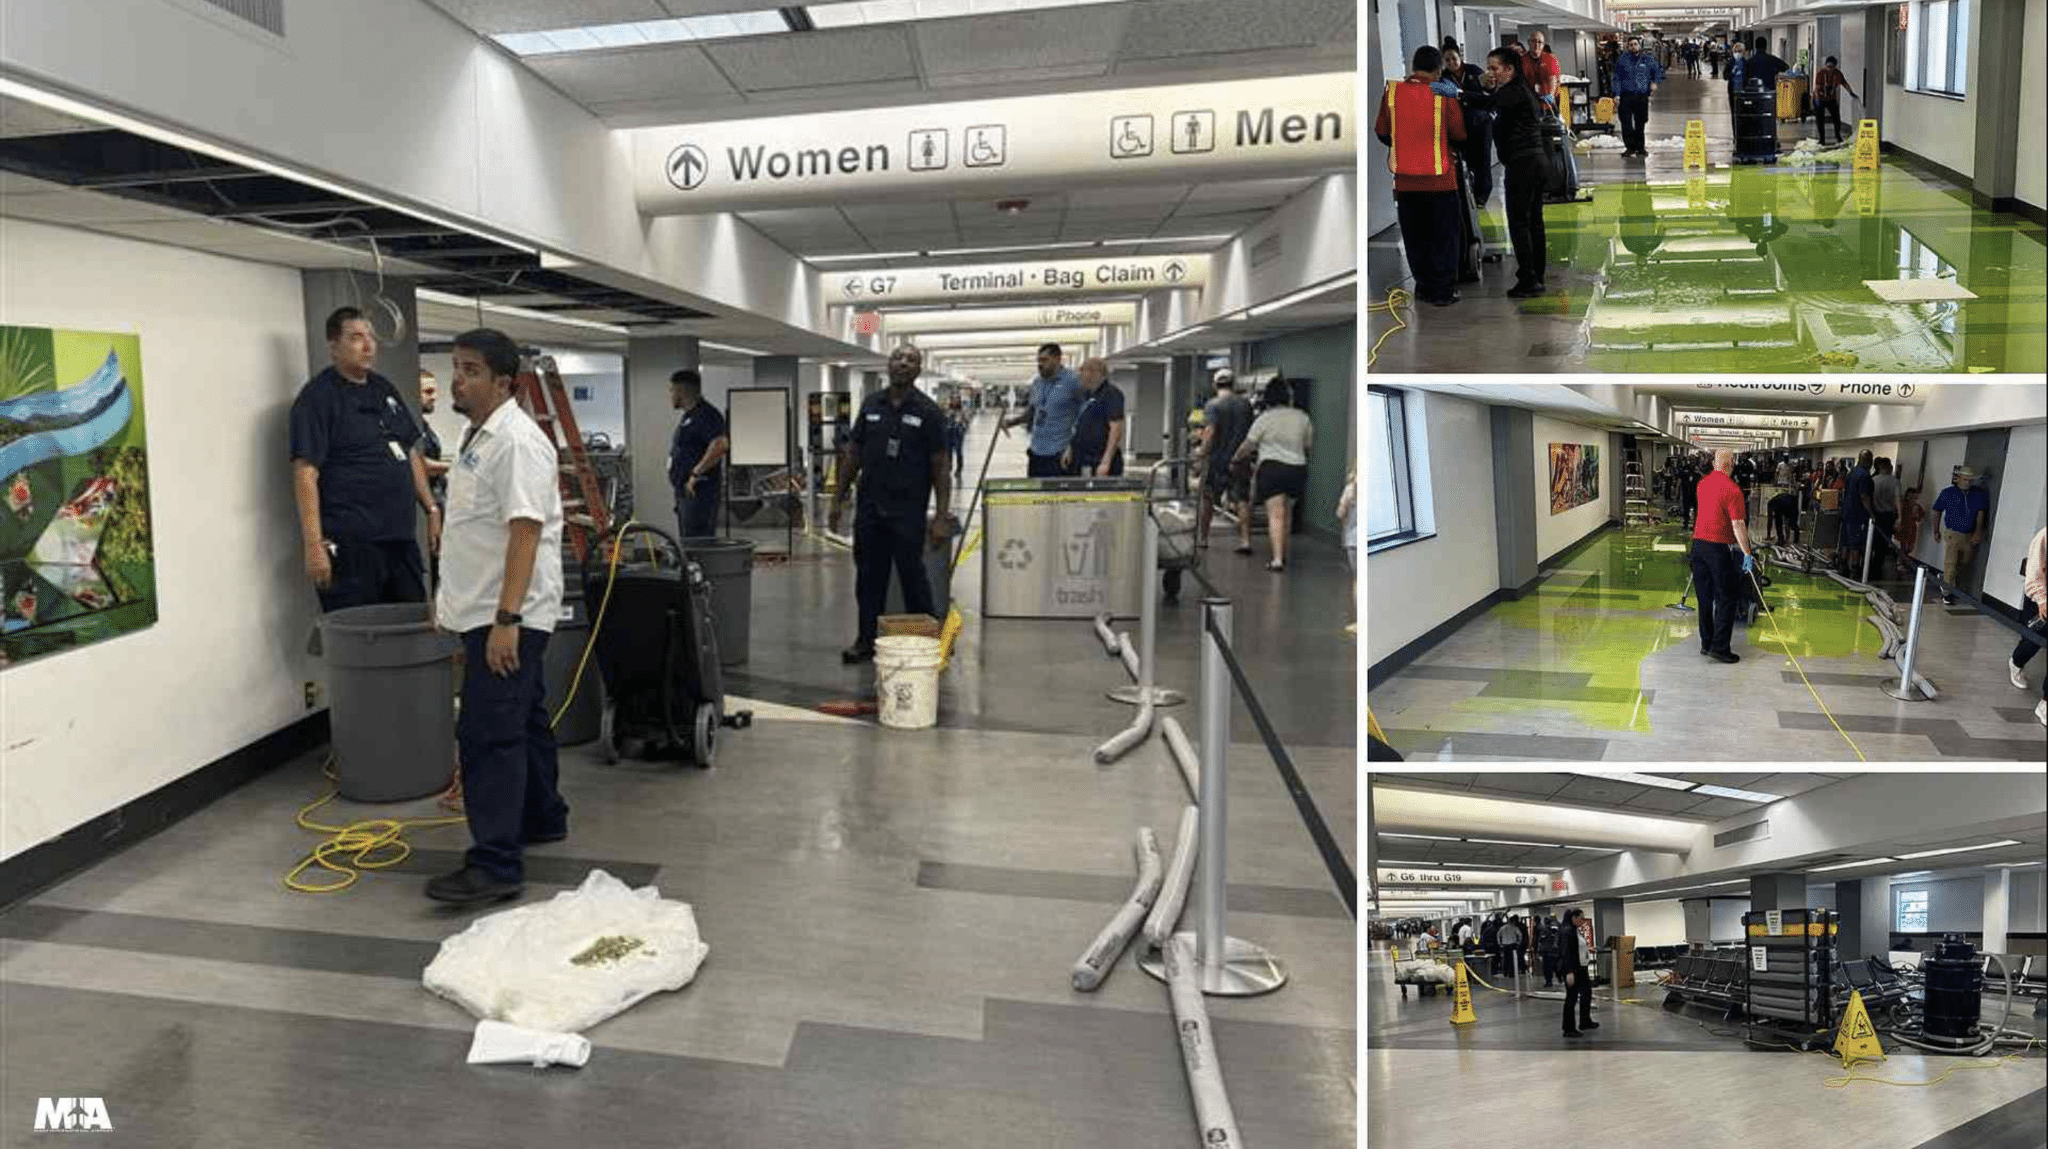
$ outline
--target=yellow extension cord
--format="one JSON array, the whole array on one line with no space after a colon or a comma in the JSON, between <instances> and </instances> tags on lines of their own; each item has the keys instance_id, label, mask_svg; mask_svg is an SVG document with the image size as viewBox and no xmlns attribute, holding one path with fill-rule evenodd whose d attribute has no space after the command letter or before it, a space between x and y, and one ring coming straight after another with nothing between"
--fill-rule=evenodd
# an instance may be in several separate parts
<instances>
[{"instance_id":1,"label":"yellow extension cord","mask_svg":"<svg viewBox=\"0 0 2048 1149\"><path fill-rule=\"evenodd\" d=\"M1382 302L1370 305L1367 309L1368 314L1383 311L1393 317L1395 325L1380 335L1369 350L1367 365L1369 371L1376 362L1380 348L1388 337L1407 327L1407 323L1401 316L1401 311L1408 308L1412 301L1412 294L1406 290L1398 287L1389 289L1386 297Z\"/></svg>"},{"instance_id":2,"label":"yellow extension cord","mask_svg":"<svg viewBox=\"0 0 2048 1149\"><path fill-rule=\"evenodd\" d=\"M1749 574L1763 611L1771 626L1773 635L1783 647L1785 656L1790 660L1815 701L1834 728L1850 746L1859 761L1868 761L1851 738L1841 727L1818 694L1791 651L1791 645L1776 627L1773 613L1765 602L1761 587L1752 568Z\"/></svg>"},{"instance_id":3,"label":"yellow extension cord","mask_svg":"<svg viewBox=\"0 0 2048 1149\"><path fill-rule=\"evenodd\" d=\"M338 796L338 788L331 788L327 794L299 810L294 821L300 828L329 835L284 877L284 886L296 892L317 894L339 892L355 884L361 871L387 868L404 861L413 850L402 838L407 830L436 828L465 823L466 816L402 819L368 819L342 826L313 822L309 815ZM592 653L614 587L624 535L623 531L614 539L605 592L590 629L590 634L562 705L550 721L551 731L571 707ZM344 876L340 880L326 885L311 885L300 880L301 875L315 866ZM444 805L459 794L460 772L442 798ZM332 782L334 760L331 753L321 770ZM381 857L379 851L396 851Z\"/></svg>"}]
</instances>

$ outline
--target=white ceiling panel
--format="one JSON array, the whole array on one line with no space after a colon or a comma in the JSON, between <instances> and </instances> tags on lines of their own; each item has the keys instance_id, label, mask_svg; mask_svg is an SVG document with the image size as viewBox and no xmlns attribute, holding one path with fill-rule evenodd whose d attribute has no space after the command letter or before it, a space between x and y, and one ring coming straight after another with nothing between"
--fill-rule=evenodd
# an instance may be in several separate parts
<instances>
[{"instance_id":1,"label":"white ceiling panel","mask_svg":"<svg viewBox=\"0 0 2048 1149\"><path fill-rule=\"evenodd\" d=\"M1144 5L1106 5L997 14L973 19L955 19L924 22L914 26L919 58L928 77L955 75L979 76L984 82L1004 82L996 73L1022 72L1028 78L1028 70L1094 64L1096 73L1106 70L1120 42L1131 10Z\"/></svg>"},{"instance_id":2,"label":"white ceiling panel","mask_svg":"<svg viewBox=\"0 0 2048 1149\"><path fill-rule=\"evenodd\" d=\"M926 76L926 87L935 90L944 90L947 101L984 97L979 90L971 96L955 90L970 87L982 89L998 85L1043 85L1050 81L1086 79L1106 75L1111 62L1106 58L1093 62L1010 69L994 69L976 72L944 72Z\"/></svg>"},{"instance_id":3,"label":"white ceiling panel","mask_svg":"<svg viewBox=\"0 0 2048 1149\"><path fill-rule=\"evenodd\" d=\"M737 85L749 93L898 80L915 80L919 75L905 27L859 28L705 43L702 48Z\"/></svg>"},{"instance_id":4,"label":"white ceiling panel","mask_svg":"<svg viewBox=\"0 0 2048 1149\"><path fill-rule=\"evenodd\" d=\"M1219 181L1194 186L1186 197L1186 202L1192 204L1206 203L1218 201L1255 202L1265 206L1275 206L1315 183L1319 177L1307 177Z\"/></svg>"},{"instance_id":5,"label":"white ceiling panel","mask_svg":"<svg viewBox=\"0 0 2048 1149\"><path fill-rule=\"evenodd\" d=\"M574 99L586 106L663 98L733 97L740 94L710 62L701 47L691 44L674 44L642 49L597 53L576 53L532 58L526 62L532 69Z\"/></svg>"},{"instance_id":6,"label":"white ceiling panel","mask_svg":"<svg viewBox=\"0 0 2048 1149\"><path fill-rule=\"evenodd\" d=\"M54 111L37 104L12 97L0 96L0 137L17 137L99 130L104 129L102 125Z\"/></svg>"},{"instance_id":7,"label":"white ceiling panel","mask_svg":"<svg viewBox=\"0 0 2048 1149\"><path fill-rule=\"evenodd\" d=\"M1086 188L1077 188L1066 194L1070 208L1081 210L1137 206L1152 207L1177 203L1189 193L1194 184L1159 185Z\"/></svg>"},{"instance_id":8,"label":"white ceiling panel","mask_svg":"<svg viewBox=\"0 0 2048 1149\"><path fill-rule=\"evenodd\" d=\"M809 208L773 209L740 212L741 218L758 227L824 229L845 226L846 220L837 207L811 207Z\"/></svg>"},{"instance_id":9,"label":"white ceiling panel","mask_svg":"<svg viewBox=\"0 0 2048 1149\"><path fill-rule=\"evenodd\" d=\"M680 14L669 11L657 0L432 0L435 4L460 22L485 35L505 32L542 31L605 24L663 19ZM742 0L735 0L733 10L746 6Z\"/></svg>"},{"instance_id":10,"label":"white ceiling panel","mask_svg":"<svg viewBox=\"0 0 2048 1149\"><path fill-rule=\"evenodd\" d=\"M190 220L192 213L152 205L111 195L66 190L41 194L0 194L0 214L52 223L97 225L106 223Z\"/></svg>"},{"instance_id":11,"label":"white ceiling panel","mask_svg":"<svg viewBox=\"0 0 2048 1149\"><path fill-rule=\"evenodd\" d=\"M1237 0L1180 0L1174 3L1134 4L1124 49L1125 58L1136 59L1184 56L1283 47L1305 47L1326 41L1343 23L1353 0L1262 0L1254 5Z\"/></svg>"}]
</instances>

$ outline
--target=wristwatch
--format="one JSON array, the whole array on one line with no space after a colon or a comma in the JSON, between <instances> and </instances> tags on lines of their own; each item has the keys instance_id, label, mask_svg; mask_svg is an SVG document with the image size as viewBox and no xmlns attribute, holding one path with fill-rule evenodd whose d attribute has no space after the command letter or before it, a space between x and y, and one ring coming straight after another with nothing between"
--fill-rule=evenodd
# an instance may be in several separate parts
<instances>
[{"instance_id":1,"label":"wristwatch","mask_svg":"<svg viewBox=\"0 0 2048 1149\"><path fill-rule=\"evenodd\" d=\"M523 620L522 614L501 609L497 611L495 618L496 626L519 626Z\"/></svg>"}]
</instances>

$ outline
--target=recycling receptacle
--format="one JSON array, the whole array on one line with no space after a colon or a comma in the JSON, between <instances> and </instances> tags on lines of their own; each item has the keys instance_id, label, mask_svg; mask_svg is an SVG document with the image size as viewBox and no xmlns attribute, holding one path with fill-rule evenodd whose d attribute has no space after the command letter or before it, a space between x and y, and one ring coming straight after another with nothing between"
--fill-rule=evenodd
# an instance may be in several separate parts
<instances>
[{"instance_id":1,"label":"recycling receptacle","mask_svg":"<svg viewBox=\"0 0 2048 1149\"><path fill-rule=\"evenodd\" d=\"M689 559L697 562L712 590L712 610L722 666L738 665L748 661L751 608L751 566L756 543L749 540L725 538L689 538L681 541Z\"/></svg>"},{"instance_id":2,"label":"recycling receptacle","mask_svg":"<svg viewBox=\"0 0 2048 1149\"><path fill-rule=\"evenodd\" d=\"M320 621L323 658L326 662L336 788L341 797L360 802L388 802L415 799L439 793L448 787L455 764L454 656L461 640L434 628L427 603L352 607L328 613Z\"/></svg>"},{"instance_id":3,"label":"recycling receptacle","mask_svg":"<svg viewBox=\"0 0 2048 1149\"><path fill-rule=\"evenodd\" d=\"M1127 619L1139 615L1144 581L1141 568L1145 498L1143 478L1087 478L990 479L984 496L985 530L982 546L984 615L995 618L1089 618L1104 613Z\"/></svg>"},{"instance_id":4,"label":"recycling receptacle","mask_svg":"<svg viewBox=\"0 0 2048 1149\"><path fill-rule=\"evenodd\" d=\"M928 538L922 552L926 575L932 594L932 617L942 620L946 618L951 606L951 582L953 555L956 546L963 545L957 534L959 525L958 516L953 516L955 534L939 547L930 546ZM901 582L892 566L889 579L884 611L885 616L907 614Z\"/></svg>"},{"instance_id":5,"label":"recycling receptacle","mask_svg":"<svg viewBox=\"0 0 2048 1149\"><path fill-rule=\"evenodd\" d=\"M595 741L601 730L603 703L603 682L594 653L586 663L584 653L590 639L595 605L586 601L580 574L573 560L565 560L563 611L549 640L543 660L543 675L547 691L544 704L551 721L555 721L554 733L557 743L565 747ZM571 697L570 686L580 664L583 670ZM569 709L562 710L566 699Z\"/></svg>"}]
</instances>

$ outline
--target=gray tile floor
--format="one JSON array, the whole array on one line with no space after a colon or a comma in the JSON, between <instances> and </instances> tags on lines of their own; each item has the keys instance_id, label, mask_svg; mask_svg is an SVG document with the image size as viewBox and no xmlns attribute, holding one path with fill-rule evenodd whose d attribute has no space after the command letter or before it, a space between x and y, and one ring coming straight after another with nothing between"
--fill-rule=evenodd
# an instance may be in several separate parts
<instances>
[{"instance_id":1,"label":"gray tile floor","mask_svg":"<svg viewBox=\"0 0 2048 1149\"><path fill-rule=\"evenodd\" d=\"M1450 995L1400 997L1383 944L1367 954L1366 1145L1406 1145L1440 1136L1448 1120L1461 1130L1514 1129L1517 1143L1578 1143L1590 1136L1615 1145L1680 1145L1690 1149L1745 1149L1760 1143L1851 1145L1870 1149L2035 1149L2048 1116L2048 1059L2037 1053L2011 1064L1892 1051L1884 1064L1857 1066L1857 1075L1910 1083L1931 1080L1958 1063L1969 1063L1936 1088L1903 1088L1863 1083L1830 1089L1825 1081L1843 1076L1838 1063L1826 1056L1744 1048L1741 1035L1708 1009L1665 1012L1661 989L1645 979L1615 1002L1606 988L1596 989L1593 1016L1600 1028L1579 1039L1562 1038L1562 999L1516 998L1472 983L1476 1024L1452 1027ZM2015 1023L2048 1033L2048 1022L2022 1006Z\"/></svg>"},{"instance_id":2,"label":"gray tile floor","mask_svg":"<svg viewBox=\"0 0 2048 1149\"><path fill-rule=\"evenodd\" d=\"M565 751L563 789L572 807L572 837L530 852L526 904L548 898L600 867L692 904L711 955L689 988L656 996L588 1032L597 1050L583 1071L464 1065L472 1019L418 982L438 943L472 921L422 898L424 877L453 865L467 838L460 827L414 832L414 857L337 895L293 894L280 879L315 839L293 825L293 811L325 790L317 757L285 767L0 916L0 1146L40 1144L29 1124L37 1096L103 1096L117 1126L107 1144L291 1147L367 1143L467 1146L593 1144L780 1149L846 1142L886 1149L1187 1145L1195 1129L1165 990L1126 959L1096 994L1073 992L1068 970L1130 885L1132 830L1147 823L1169 840L1186 797L1179 773L1157 741L1104 768L1088 752L1130 714L1100 695L1122 677L1081 625L1019 624L971 632L940 730L896 733L807 711L802 695L756 697L757 726L726 740L717 771L607 767L585 748ZM1232 930L1283 956L1294 978L1267 998L1211 1001L1226 1078L1249 1145L1349 1147L1357 1131L1354 933L1307 833L1248 721L1239 716L1230 761ZM1271 633L1247 625L1247 656L1308 785L1342 843L1356 840L1349 639L1329 623L1327 549L1281 580L1257 568L1234 576ZM815 624L851 599L851 562L836 554L756 578L755 669L834 697L860 697L872 671L836 662L851 627ZM432 815L429 803L323 808L333 819ZM1314 618L1317 636L1289 634Z\"/></svg>"}]
</instances>

